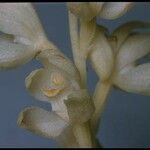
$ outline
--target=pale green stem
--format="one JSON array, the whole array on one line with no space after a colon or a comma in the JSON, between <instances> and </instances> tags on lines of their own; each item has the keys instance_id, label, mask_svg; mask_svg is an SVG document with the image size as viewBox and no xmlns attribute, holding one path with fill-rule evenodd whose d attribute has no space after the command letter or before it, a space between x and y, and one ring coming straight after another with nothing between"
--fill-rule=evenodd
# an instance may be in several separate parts
<instances>
[{"instance_id":1,"label":"pale green stem","mask_svg":"<svg viewBox=\"0 0 150 150\"><path fill-rule=\"evenodd\" d=\"M86 58L87 57L83 56L82 51L80 47L80 42L78 30L78 20L76 16L69 11L68 10L69 16L69 24L70 34L72 49L74 62L80 74L81 80L81 84L82 88L85 88L87 85L86 81L87 82L86 66Z\"/></svg>"},{"instance_id":2,"label":"pale green stem","mask_svg":"<svg viewBox=\"0 0 150 150\"><path fill-rule=\"evenodd\" d=\"M78 50L81 50L77 53L78 59L76 63L77 63L81 76L82 80L82 85L85 87L87 87L87 73L86 62L90 49L91 51L92 42L95 36L96 26L96 20L95 18L93 19L92 20L88 22L84 21L86 20L80 19L80 34L79 38L80 38L79 40L80 44L79 42L80 49Z\"/></svg>"},{"instance_id":3,"label":"pale green stem","mask_svg":"<svg viewBox=\"0 0 150 150\"><path fill-rule=\"evenodd\" d=\"M98 81L98 83L97 83L93 98L94 103L95 107L95 111L92 117L91 122L92 127L95 131L96 132L97 132L99 124L100 119L106 103L106 99L110 91L111 87L111 83L107 81L103 82Z\"/></svg>"},{"instance_id":4,"label":"pale green stem","mask_svg":"<svg viewBox=\"0 0 150 150\"><path fill-rule=\"evenodd\" d=\"M87 72L86 63L86 59L84 57L83 58L81 54L80 56L78 52L78 56L77 54L76 57L74 57L76 61L75 60L75 64L80 74L81 80L81 88L85 88L84 89L87 87Z\"/></svg>"},{"instance_id":5,"label":"pale green stem","mask_svg":"<svg viewBox=\"0 0 150 150\"><path fill-rule=\"evenodd\" d=\"M77 17L76 17L69 11L68 10L69 16L69 23L70 35L72 47L73 57L75 64L80 74L81 78L81 84L82 88L86 88L86 59L84 59L81 55L81 53L79 41L78 26L78 22ZM92 147L92 143L91 134L89 127L86 123L82 124L76 125L74 127L74 134L81 148L82 147Z\"/></svg>"},{"instance_id":6,"label":"pale green stem","mask_svg":"<svg viewBox=\"0 0 150 150\"><path fill-rule=\"evenodd\" d=\"M90 130L87 122L85 123L76 125L75 127L74 125L74 130L73 131L78 143L79 143L81 149L82 148L92 148L93 147L92 144L93 146L92 141L92 137L88 135L92 134L90 132Z\"/></svg>"}]
</instances>

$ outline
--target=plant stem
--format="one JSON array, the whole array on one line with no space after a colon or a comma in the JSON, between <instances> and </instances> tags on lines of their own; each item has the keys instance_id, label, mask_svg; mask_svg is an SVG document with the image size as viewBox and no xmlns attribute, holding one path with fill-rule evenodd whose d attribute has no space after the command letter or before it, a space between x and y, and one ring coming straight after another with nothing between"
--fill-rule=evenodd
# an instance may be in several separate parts
<instances>
[{"instance_id":1,"label":"plant stem","mask_svg":"<svg viewBox=\"0 0 150 150\"><path fill-rule=\"evenodd\" d=\"M74 62L80 74L81 80L81 88L85 88L87 87L87 83L85 82L87 82L86 67L86 58L82 53L82 51L80 47L80 43L78 29L78 20L76 16L69 11L69 24L70 34L72 49Z\"/></svg>"},{"instance_id":2,"label":"plant stem","mask_svg":"<svg viewBox=\"0 0 150 150\"><path fill-rule=\"evenodd\" d=\"M83 56L82 58L82 55L77 55L73 58L75 58L74 61L75 59L75 64L80 74L81 80L81 88L84 88L84 90L87 86L87 71L86 64L86 60Z\"/></svg>"},{"instance_id":3,"label":"plant stem","mask_svg":"<svg viewBox=\"0 0 150 150\"><path fill-rule=\"evenodd\" d=\"M82 148L92 148L93 143L92 145L92 139L90 131L88 124L88 122L85 123L79 124L74 126L74 134L76 138L78 143L79 143L81 149Z\"/></svg>"},{"instance_id":4,"label":"plant stem","mask_svg":"<svg viewBox=\"0 0 150 150\"><path fill-rule=\"evenodd\" d=\"M96 86L95 92L93 98L94 103L95 107L95 111L91 120L91 125L92 125L94 130L96 131L94 132L97 132L99 124L100 119L105 105L106 103L106 99L110 91L111 87L111 83L109 81L105 81L101 83L99 80Z\"/></svg>"},{"instance_id":5,"label":"plant stem","mask_svg":"<svg viewBox=\"0 0 150 150\"><path fill-rule=\"evenodd\" d=\"M80 74L81 80L81 88L87 88L87 82L86 59L82 53L80 45L80 42L78 30L78 22L77 17L73 15L70 11L68 11L69 15L69 23L70 35L72 47L73 56L74 62ZM91 132L90 123L88 120L88 122L81 124L75 125L74 128L74 134L80 146L80 147L84 148L85 147L92 148L93 146L93 137L91 136Z\"/></svg>"}]
</instances>

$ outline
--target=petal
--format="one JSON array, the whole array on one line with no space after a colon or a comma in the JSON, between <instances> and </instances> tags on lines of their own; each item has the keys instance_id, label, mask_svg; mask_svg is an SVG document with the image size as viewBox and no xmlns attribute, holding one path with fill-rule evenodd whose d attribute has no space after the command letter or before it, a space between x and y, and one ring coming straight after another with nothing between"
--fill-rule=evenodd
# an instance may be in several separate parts
<instances>
[{"instance_id":1,"label":"petal","mask_svg":"<svg viewBox=\"0 0 150 150\"><path fill-rule=\"evenodd\" d=\"M105 4L103 6L99 16L105 19L115 19L125 14L130 8L133 4L133 2L105 2Z\"/></svg>"},{"instance_id":2,"label":"petal","mask_svg":"<svg viewBox=\"0 0 150 150\"><path fill-rule=\"evenodd\" d=\"M62 132L68 125L66 122L53 112L49 112L43 109L36 107L31 107L24 109L20 114L18 120L18 125L21 127L29 130L36 134L44 136L48 138L55 138L59 136Z\"/></svg>"},{"instance_id":3,"label":"petal","mask_svg":"<svg viewBox=\"0 0 150 150\"><path fill-rule=\"evenodd\" d=\"M141 94L146 95L150 95L150 63L145 63L147 64L143 64L136 67L129 67L129 69L128 70L126 66L125 69L121 70L121 72L116 75L114 81L115 85L116 85L122 89L128 92L138 93Z\"/></svg>"},{"instance_id":4,"label":"petal","mask_svg":"<svg viewBox=\"0 0 150 150\"><path fill-rule=\"evenodd\" d=\"M115 53L117 53L119 49L119 48L121 45L129 35L132 30L140 28L150 28L150 23L146 22L136 21L133 21L126 23L118 27L112 34L112 36L116 36L117 38L117 48L113 49L115 50Z\"/></svg>"},{"instance_id":5,"label":"petal","mask_svg":"<svg viewBox=\"0 0 150 150\"><path fill-rule=\"evenodd\" d=\"M69 96L67 100L64 101L67 108L68 115L69 117L69 121L73 124L78 124L83 123L89 120L91 117L94 111L94 104L92 102L91 98L88 96L86 91L84 90L80 90L82 91L77 91L73 93L73 94Z\"/></svg>"},{"instance_id":6,"label":"petal","mask_svg":"<svg viewBox=\"0 0 150 150\"><path fill-rule=\"evenodd\" d=\"M141 34L136 34L132 35L129 37L128 38L121 47L119 51L116 60L117 58L117 69L120 70L127 65L132 63L140 58L144 56L150 52L150 34L145 34L139 33Z\"/></svg>"},{"instance_id":7,"label":"petal","mask_svg":"<svg viewBox=\"0 0 150 150\"><path fill-rule=\"evenodd\" d=\"M0 30L5 33L12 34L20 37L24 37L27 39L32 41L33 40L38 39L38 37L42 39L43 35L45 36L41 25L39 20L35 11L30 3L1 3L0 6Z\"/></svg>"},{"instance_id":8,"label":"petal","mask_svg":"<svg viewBox=\"0 0 150 150\"><path fill-rule=\"evenodd\" d=\"M45 50L40 53L37 58L38 59L41 61L45 68L49 68L52 64L53 65L59 69L65 71L68 75L77 80L80 80L79 73L77 69L69 59L62 54L64 53L62 53L56 49L51 49L49 50Z\"/></svg>"},{"instance_id":9,"label":"petal","mask_svg":"<svg viewBox=\"0 0 150 150\"><path fill-rule=\"evenodd\" d=\"M26 46L22 44L12 43L8 41L4 40L2 41L1 39L0 44L0 69L8 69L12 68L17 67L28 62L30 60L35 56L35 52L32 47Z\"/></svg>"},{"instance_id":10,"label":"petal","mask_svg":"<svg viewBox=\"0 0 150 150\"><path fill-rule=\"evenodd\" d=\"M106 38L105 34L103 32L99 31L97 35L98 35L96 39L93 44L92 51L90 53L90 60L92 64L93 67L98 75L102 80L106 80L110 75L113 67L113 55L112 51L111 46Z\"/></svg>"}]
</instances>

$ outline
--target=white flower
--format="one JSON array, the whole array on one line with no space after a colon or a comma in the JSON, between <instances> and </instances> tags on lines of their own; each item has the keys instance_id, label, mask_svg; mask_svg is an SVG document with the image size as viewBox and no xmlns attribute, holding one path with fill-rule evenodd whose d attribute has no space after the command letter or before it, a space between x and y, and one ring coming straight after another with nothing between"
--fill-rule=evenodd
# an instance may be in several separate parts
<instances>
[{"instance_id":1,"label":"white flower","mask_svg":"<svg viewBox=\"0 0 150 150\"><path fill-rule=\"evenodd\" d=\"M4 69L16 67L21 65L24 64L30 60L40 51L44 49L48 46L50 46L50 44L47 39L44 32L40 22L35 11L30 3L0 3L0 31L2 32L0 36L0 68L4 68Z\"/></svg>"},{"instance_id":2,"label":"white flower","mask_svg":"<svg viewBox=\"0 0 150 150\"><path fill-rule=\"evenodd\" d=\"M150 33L140 33L136 32L131 33L130 31L133 29L143 27L150 27L150 23L134 22L133 23L129 23L122 26L124 27L118 29L114 33L117 37L119 40L120 34L123 40L119 42L122 43L119 47L118 52L116 58L116 65L114 77L114 84L120 88L126 91L131 92L138 93L146 95L150 95L150 64L149 62L143 63L142 64L137 61L148 54L149 54L150 50ZM121 35L121 32L124 33Z\"/></svg>"},{"instance_id":3,"label":"white flower","mask_svg":"<svg viewBox=\"0 0 150 150\"><path fill-rule=\"evenodd\" d=\"M51 103L52 108L51 112L46 111L39 108L28 108L23 111L20 115L18 123L21 127L26 128L38 134L45 136L49 138L53 138L57 140L67 147L67 145L72 147L76 146L76 140L75 140L72 128L77 124L83 123L90 119L94 109L92 102L90 98L87 94L86 90L80 88L80 79L78 73L76 69L73 65L63 54L58 51L54 50L44 50L36 57L44 64L44 68L38 69L30 73L30 74L26 79L26 86L31 95L32 95L39 100L44 101ZM70 143L66 143L68 139L69 137Z\"/></svg>"},{"instance_id":4,"label":"white flower","mask_svg":"<svg viewBox=\"0 0 150 150\"><path fill-rule=\"evenodd\" d=\"M125 14L130 8L133 4L132 2L68 2L68 7L70 11L79 17L80 17L85 20L88 21L92 20L94 17L98 16L105 19L115 19Z\"/></svg>"},{"instance_id":5,"label":"white flower","mask_svg":"<svg viewBox=\"0 0 150 150\"><path fill-rule=\"evenodd\" d=\"M133 30L140 28L149 28L150 24L137 21L133 21L125 24L119 27L110 35L106 34L106 29L105 31L98 27L99 32L97 32L97 38L95 39L95 43L93 43L93 46L89 57L92 63L92 65L98 75L102 81L105 80L109 80L116 86L124 90L129 92L138 93L146 95L150 95L150 64L149 62L141 64L138 64L138 60L145 56L149 54L150 50L150 35L149 33L133 32Z\"/></svg>"}]
</instances>

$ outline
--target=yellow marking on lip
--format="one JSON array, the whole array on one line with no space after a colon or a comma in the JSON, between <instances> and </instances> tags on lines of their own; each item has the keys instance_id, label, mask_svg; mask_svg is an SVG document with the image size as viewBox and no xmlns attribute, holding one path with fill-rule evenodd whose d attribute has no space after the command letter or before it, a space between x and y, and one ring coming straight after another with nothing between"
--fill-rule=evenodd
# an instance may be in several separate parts
<instances>
[{"instance_id":1,"label":"yellow marking on lip","mask_svg":"<svg viewBox=\"0 0 150 150\"><path fill-rule=\"evenodd\" d=\"M45 96L49 97L53 97L60 93L61 89L44 89L46 90L42 90Z\"/></svg>"}]
</instances>

